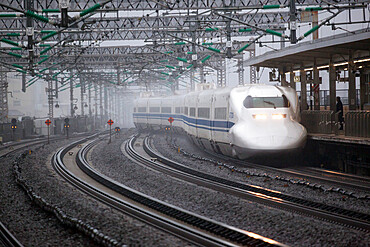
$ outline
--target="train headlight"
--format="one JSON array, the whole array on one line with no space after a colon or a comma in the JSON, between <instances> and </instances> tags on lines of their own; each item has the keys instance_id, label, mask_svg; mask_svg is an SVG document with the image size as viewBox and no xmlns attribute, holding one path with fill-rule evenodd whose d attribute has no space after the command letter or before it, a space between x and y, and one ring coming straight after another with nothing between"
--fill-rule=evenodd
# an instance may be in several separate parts
<instances>
[{"instance_id":1,"label":"train headlight","mask_svg":"<svg viewBox=\"0 0 370 247\"><path fill-rule=\"evenodd\" d=\"M272 119L281 119L286 118L286 114L272 114Z\"/></svg>"},{"instance_id":2,"label":"train headlight","mask_svg":"<svg viewBox=\"0 0 370 247\"><path fill-rule=\"evenodd\" d=\"M262 120L267 119L267 115L265 114L257 114L253 115L253 118L258 120Z\"/></svg>"}]
</instances>

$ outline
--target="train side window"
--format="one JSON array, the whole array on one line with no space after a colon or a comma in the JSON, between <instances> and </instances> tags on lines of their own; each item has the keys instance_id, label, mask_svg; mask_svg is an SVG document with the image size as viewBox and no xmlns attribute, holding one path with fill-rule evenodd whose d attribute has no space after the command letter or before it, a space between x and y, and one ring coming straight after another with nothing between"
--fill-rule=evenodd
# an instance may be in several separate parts
<instances>
[{"instance_id":1,"label":"train side window","mask_svg":"<svg viewBox=\"0 0 370 247\"><path fill-rule=\"evenodd\" d=\"M187 115L188 115L188 107L185 107L184 114Z\"/></svg>"},{"instance_id":2,"label":"train side window","mask_svg":"<svg viewBox=\"0 0 370 247\"><path fill-rule=\"evenodd\" d=\"M175 112L176 114L180 114L181 112L181 107L175 107Z\"/></svg>"},{"instance_id":3,"label":"train side window","mask_svg":"<svg viewBox=\"0 0 370 247\"><path fill-rule=\"evenodd\" d=\"M190 116L195 117L195 108L193 107L191 107L189 113Z\"/></svg>"},{"instance_id":4,"label":"train side window","mask_svg":"<svg viewBox=\"0 0 370 247\"><path fill-rule=\"evenodd\" d=\"M217 107L219 108L215 108L215 119L220 119L225 120L227 115L226 113L227 109L226 107Z\"/></svg>"},{"instance_id":5,"label":"train side window","mask_svg":"<svg viewBox=\"0 0 370 247\"><path fill-rule=\"evenodd\" d=\"M160 111L160 107L149 107L149 112L154 113L159 113Z\"/></svg>"},{"instance_id":6,"label":"train side window","mask_svg":"<svg viewBox=\"0 0 370 247\"><path fill-rule=\"evenodd\" d=\"M145 107L138 107L138 112L147 112L147 108Z\"/></svg>"},{"instance_id":7,"label":"train side window","mask_svg":"<svg viewBox=\"0 0 370 247\"><path fill-rule=\"evenodd\" d=\"M136 112L136 107L134 107L134 112Z\"/></svg>"},{"instance_id":8,"label":"train side window","mask_svg":"<svg viewBox=\"0 0 370 247\"><path fill-rule=\"evenodd\" d=\"M162 107L161 109L161 113L171 113L171 107Z\"/></svg>"},{"instance_id":9,"label":"train side window","mask_svg":"<svg viewBox=\"0 0 370 247\"><path fill-rule=\"evenodd\" d=\"M206 108L200 107L198 109L198 117L200 118L204 118L209 119L210 117L210 108Z\"/></svg>"}]
</instances>

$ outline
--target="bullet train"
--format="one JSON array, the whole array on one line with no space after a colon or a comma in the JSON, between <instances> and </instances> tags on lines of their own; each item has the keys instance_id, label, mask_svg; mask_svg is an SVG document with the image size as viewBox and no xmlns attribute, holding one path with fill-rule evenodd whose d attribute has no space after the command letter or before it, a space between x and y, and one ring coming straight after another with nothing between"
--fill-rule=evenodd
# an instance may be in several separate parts
<instances>
[{"instance_id":1,"label":"bullet train","mask_svg":"<svg viewBox=\"0 0 370 247\"><path fill-rule=\"evenodd\" d=\"M170 127L176 132L186 132L193 141L201 147L217 153L242 159L270 154L283 154L299 151L305 146L307 131L299 122L300 116L298 99L295 90L289 87L254 84L241 87L216 89L194 92L184 95L173 96L164 98L141 98L136 100L133 115L135 126L139 129L146 129L157 130ZM168 120L171 116L174 120L171 126Z\"/></svg>"}]
</instances>

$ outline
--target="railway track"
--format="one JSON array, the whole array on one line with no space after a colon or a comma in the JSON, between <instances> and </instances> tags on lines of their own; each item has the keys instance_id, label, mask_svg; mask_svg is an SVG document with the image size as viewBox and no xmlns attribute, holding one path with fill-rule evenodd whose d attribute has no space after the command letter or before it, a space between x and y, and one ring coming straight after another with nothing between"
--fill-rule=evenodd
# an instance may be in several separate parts
<instances>
[{"instance_id":1,"label":"railway track","mask_svg":"<svg viewBox=\"0 0 370 247\"><path fill-rule=\"evenodd\" d=\"M16 142L0 147L0 158L3 158L7 156L11 155L24 149L29 149L29 148L37 145L44 144L48 142L47 138L35 138L37 139L32 139L19 142ZM23 246L17 239L1 221L0 223L0 245L2 246L6 246L19 247ZM65 137L56 136L49 139L50 142L65 139ZM84 136L85 134L81 135L76 135L79 136ZM76 136L72 137L70 138L75 138Z\"/></svg>"},{"instance_id":2,"label":"railway track","mask_svg":"<svg viewBox=\"0 0 370 247\"><path fill-rule=\"evenodd\" d=\"M28 148L35 145L42 144L47 142L47 138L38 138L36 139L28 140L20 142L16 142L0 147L0 158L10 155L19 151L25 148ZM10 246L19 247L23 246L11 232L9 231L5 225L0 222L0 244L3 246ZM50 139L50 141L58 140L62 138L58 137L55 137Z\"/></svg>"},{"instance_id":3,"label":"railway track","mask_svg":"<svg viewBox=\"0 0 370 247\"><path fill-rule=\"evenodd\" d=\"M11 144L0 147L0 158L10 155L19 151L25 148L28 148L35 145L42 144L47 142L47 138L41 139L37 138L39 139L25 140L27 141L17 142L11 143ZM0 224L0 245L4 246L15 247L21 247L23 246L13 234L7 228L1 221ZM53 138L49 140L56 140L59 138Z\"/></svg>"},{"instance_id":4,"label":"railway track","mask_svg":"<svg viewBox=\"0 0 370 247\"><path fill-rule=\"evenodd\" d=\"M221 161L225 163L232 162L233 165L238 165L244 168L249 168L260 169L274 173L284 174L299 180L310 181L314 180L318 182L323 182L331 184L334 186L343 186L346 188L358 190L369 193L370 191L370 178L366 177L349 174L338 172L317 168L310 167L298 168L285 168L285 169L266 166L241 160L236 159L222 155L210 152L207 150L201 150L213 157L217 158L217 161Z\"/></svg>"},{"instance_id":5,"label":"railway track","mask_svg":"<svg viewBox=\"0 0 370 247\"><path fill-rule=\"evenodd\" d=\"M270 239L211 220L160 201L143 194L123 185L118 183L94 170L88 163L86 159L87 152L97 143L97 140L89 143L79 150L76 157L76 163L81 170L91 178L101 185L92 184L81 179L68 170L63 161L64 156L73 148L82 143L81 141L68 146L58 151L53 158L53 166L55 170L71 184L84 192L108 205L158 228L198 245L207 246L284 246L284 245ZM103 186L119 193L119 197L111 195Z\"/></svg>"},{"instance_id":6,"label":"railway track","mask_svg":"<svg viewBox=\"0 0 370 247\"><path fill-rule=\"evenodd\" d=\"M283 194L279 192L259 187L232 181L206 174L196 170L191 169L183 165L168 159L157 153L150 147L148 136L144 140L143 148L149 156L147 158L140 155L134 150L134 143L137 137L135 136L125 143L125 149L130 149L136 153L136 159L150 167L160 171L190 182L231 194L247 199L286 210L293 211L304 215L317 217L328 221L352 227L366 231L370 231L370 215L345 209L327 205Z\"/></svg>"},{"instance_id":7,"label":"railway track","mask_svg":"<svg viewBox=\"0 0 370 247\"><path fill-rule=\"evenodd\" d=\"M319 181L323 182L330 183L336 186L343 186L354 189L360 190L366 192L370 192L370 178L363 177L327 170L316 168L304 167L306 168L283 168L285 169L270 167L266 166L243 161L232 158L231 157L226 159L221 155L211 153L206 151L207 153L220 159L226 161L230 161L243 167L247 167L268 170L266 171L277 172L282 173L293 177L299 179L306 179Z\"/></svg>"}]
</instances>

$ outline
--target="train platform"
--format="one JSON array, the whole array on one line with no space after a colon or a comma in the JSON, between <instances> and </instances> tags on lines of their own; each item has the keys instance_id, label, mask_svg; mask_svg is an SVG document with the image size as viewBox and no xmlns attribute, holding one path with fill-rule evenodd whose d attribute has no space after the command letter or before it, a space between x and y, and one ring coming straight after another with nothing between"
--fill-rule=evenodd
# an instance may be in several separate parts
<instances>
[{"instance_id":1,"label":"train platform","mask_svg":"<svg viewBox=\"0 0 370 247\"><path fill-rule=\"evenodd\" d=\"M363 137L345 136L343 131L343 133L339 133L339 135L331 134L314 134L312 133L308 134L308 139L310 140L321 141L330 142L334 142L340 144L340 143L347 144L354 144L370 146L370 138Z\"/></svg>"}]
</instances>

